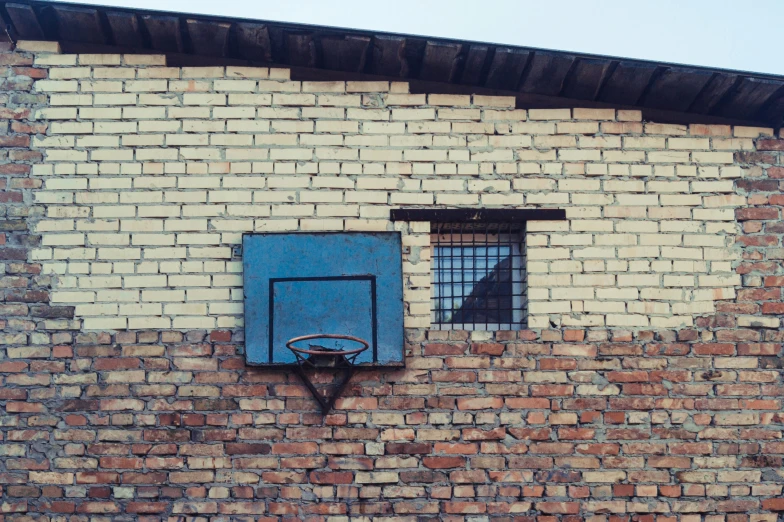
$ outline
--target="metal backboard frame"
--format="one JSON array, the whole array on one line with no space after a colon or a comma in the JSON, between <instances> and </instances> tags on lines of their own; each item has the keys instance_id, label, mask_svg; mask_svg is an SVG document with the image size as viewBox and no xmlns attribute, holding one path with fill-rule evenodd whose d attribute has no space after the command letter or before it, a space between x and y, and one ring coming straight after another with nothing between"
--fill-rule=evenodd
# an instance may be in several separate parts
<instances>
[{"instance_id":1,"label":"metal backboard frame","mask_svg":"<svg viewBox=\"0 0 784 522\"><path fill-rule=\"evenodd\" d=\"M285 344L283 337L319 333L333 333L355 335L366 339L372 346L357 364L357 368L401 368L404 364L402 244L400 232L275 232L243 235L243 263L246 359L252 365L283 367L297 366ZM340 325L357 324L354 330L338 327L333 331L313 331L308 325L308 307L314 304L314 298L323 315L316 316L329 323L335 317L342 317ZM341 297L334 307L320 301L330 296L310 294L307 284L321 286L321 291L336 289ZM340 315L344 309L351 310L351 306L340 306L340 302L354 304L353 295L359 303L351 314ZM293 314L284 321L282 317L290 308Z\"/></svg>"}]
</instances>

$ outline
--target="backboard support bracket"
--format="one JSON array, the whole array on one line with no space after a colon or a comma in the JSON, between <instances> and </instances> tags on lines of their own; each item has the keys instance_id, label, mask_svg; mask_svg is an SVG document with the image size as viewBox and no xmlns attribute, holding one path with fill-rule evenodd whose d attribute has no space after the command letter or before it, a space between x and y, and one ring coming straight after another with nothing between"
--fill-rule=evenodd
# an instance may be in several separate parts
<instances>
[{"instance_id":1,"label":"backboard support bracket","mask_svg":"<svg viewBox=\"0 0 784 522\"><path fill-rule=\"evenodd\" d=\"M309 390L321 407L322 415L326 415L333 408L336 401L342 394L351 379L356 372L356 368L352 367L344 369L342 378L335 387L334 391L330 397L323 397L322 395L307 376L303 368L299 365L295 367L295 371L301 380Z\"/></svg>"},{"instance_id":2,"label":"backboard support bracket","mask_svg":"<svg viewBox=\"0 0 784 522\"><path fill-rule=\"evenodd\" d=\"M293 352L297 360L296 372L321 407L322 415L326 415L333 407L337 399L342 393L355 373L355 361L359 355L370 347L369 343L363 339L354 336L338 334L310 334L290 339L285 345ZM340 374L339 379L328 385L322 386L322 390L331 389L329 395L323 394L305 372L305 368L311 368L317 371L321 370L334 371ZM359 346L335 349L312 344L307 348L296 346L296 342L303 342L318 339L331 339L353 343Z\"/></svg>"}]
</instances>

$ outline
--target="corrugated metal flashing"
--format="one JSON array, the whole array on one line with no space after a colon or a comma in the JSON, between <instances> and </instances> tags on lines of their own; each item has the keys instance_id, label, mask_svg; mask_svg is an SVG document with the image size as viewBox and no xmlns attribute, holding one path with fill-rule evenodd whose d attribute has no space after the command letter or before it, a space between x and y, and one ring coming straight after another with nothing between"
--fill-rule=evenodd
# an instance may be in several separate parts
<instances>
[{"instance_id":1,"label":"corrugated metal flashing","mask_svg":"<svg viewBox=\"0 0 784 522\"><path fill-rule=\"evenodd\" d=\"M784 119L784 77L775 75L487 43L248 19L67 3L26 0L0 1L0 13L9 39L59 40L65 52L102 52L165 53L171 65L253 64L292 67L292 78L318 80L341 79L381 79L410 81L412 92L474 93L515 95L520 108L567 107L609 107L642 109L645 119L679 123L736 123L780 127Z\"/></svg>"}]
</instances>

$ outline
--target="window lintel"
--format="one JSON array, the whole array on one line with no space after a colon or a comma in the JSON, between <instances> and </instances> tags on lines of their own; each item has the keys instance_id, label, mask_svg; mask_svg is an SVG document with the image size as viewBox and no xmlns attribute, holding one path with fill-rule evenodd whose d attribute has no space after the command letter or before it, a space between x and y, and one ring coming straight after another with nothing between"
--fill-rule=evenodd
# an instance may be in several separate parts
<instances>
[{"instance_id":1,"label":"window lintel","mask_svg":"<svg viewBox=\"0 0 784 522\"><path fill-rule=\"evenodd\" d=\"M477 208L399 208L391 210L390 219L394 221L414 221L452 223L482 223L521 222L535 220L566 220L566 213L565 209L542 208L529 208L521 209L501 208L497 209Z\"/></svg>"}]
</instances>

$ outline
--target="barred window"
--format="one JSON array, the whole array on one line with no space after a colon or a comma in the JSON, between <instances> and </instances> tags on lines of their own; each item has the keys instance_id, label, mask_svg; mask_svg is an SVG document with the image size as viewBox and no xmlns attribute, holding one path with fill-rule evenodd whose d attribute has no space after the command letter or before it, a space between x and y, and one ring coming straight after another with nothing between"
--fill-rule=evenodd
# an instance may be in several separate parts
<instances>
[{"instance_id":1,"label":"barred window","mask_svg":"<svg viewBox=\"0 0 784 522\"><path fill-rule=\"evenodd\" d=\"M431 223L431 329L495 330L516 330L525 328L527 315L525 250L524 245L524 222L511 223Z\"/></svg>"}]
</instances>

